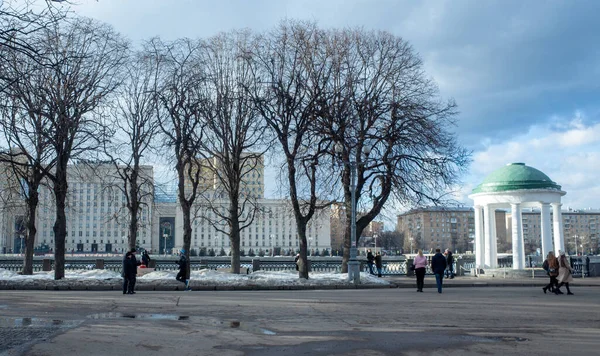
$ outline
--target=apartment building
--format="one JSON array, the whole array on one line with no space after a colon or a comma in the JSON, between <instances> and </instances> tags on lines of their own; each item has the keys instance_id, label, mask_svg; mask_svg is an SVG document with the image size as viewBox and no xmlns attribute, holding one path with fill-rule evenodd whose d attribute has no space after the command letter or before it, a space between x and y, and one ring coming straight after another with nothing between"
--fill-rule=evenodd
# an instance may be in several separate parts
<instances>
[{"instance_id":1,"label":"apartment building","mask_svg":"<svg viewBox=\"0 0 600 356\"><path fill-rule=\"evenodd\" d=\"M585 253L586 254L597 254L600 246L599 234L600 214L600 210L588 209L584 209L576 210L568 208L562 211L562 218L565 247L569 254ZM522 211L523 229L523 235L525 243L525 253L535 253L541 246L541 213L539 209L527 209ZM512 238L512 218L510 212L506 216L506 233L510 242ZM552 224L551 228L553 232Z\"/></svg>"},{"instance_id":2,"label":"apartment building","mask_svg":"<svg viewBox=\"0 0 600 356\"><path fill-rule=\"evenodd\" d=\"M444 249L448 248L456 252L472 251L474 235L474 212L472 208L464 207L425 207L411 210L398 216L396 230L404 236L404 253L415 252L420 249L427 253L433 252L437 248ZM504 251L507 240L505 221L505 211L496 210L496 225L499 251Z\"/></svg>"},{"instance_id":3,"label":"apartment building","mask_svg":"<svg viewBox=\"0 0 600 356\"><path fill-rule=\"evenodd\" d=\"M264 199L264 160L261 154L255 153L244 153L242 156L245 163L241 168L242 181L240 183L240 194L257 199ZM198 190L201 194L221 197L225 197L224 188L218 176L225 174L224 169L221 163L215 156L209 159L199 159L194 167L190 171L190 176L195 177L196 173L200 170L198 177L199 181ZM186 188L189 192L191 188L191 180L186 178Z\"/></svg>"}]
</instances>

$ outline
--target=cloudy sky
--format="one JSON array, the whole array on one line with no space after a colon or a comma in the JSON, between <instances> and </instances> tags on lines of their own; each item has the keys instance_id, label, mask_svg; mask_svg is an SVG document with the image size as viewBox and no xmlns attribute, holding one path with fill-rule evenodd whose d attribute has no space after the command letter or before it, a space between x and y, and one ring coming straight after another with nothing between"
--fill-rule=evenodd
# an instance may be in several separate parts
<instances>
[{"instance_id":1,"label":"cloudy sky","mask_svg":"<svg viewBox=\"0 0 600 356\"><path fill-rule=\"evenodd\" d=\"M321 0L317 1L253 0L75 0L77 13L107 22L136 43L155 36L170 40L181 37L206 37L236 28L249 28L259 31L270 29L284 18L315 20L323 27L361 26L367 29L387 30L409 41L423 58L427 73L437 81L443 97L456 99L460 111L459 122L456 128L460 142L473 151L473 162L457 197L466 204L472 203L465 197L486 175L507 163L522 162L541 170L563 187L567 194L563 199L564 205L576 208L600 208L600 63L600 1L466 1Z\"/></svg>"}]
</instances>

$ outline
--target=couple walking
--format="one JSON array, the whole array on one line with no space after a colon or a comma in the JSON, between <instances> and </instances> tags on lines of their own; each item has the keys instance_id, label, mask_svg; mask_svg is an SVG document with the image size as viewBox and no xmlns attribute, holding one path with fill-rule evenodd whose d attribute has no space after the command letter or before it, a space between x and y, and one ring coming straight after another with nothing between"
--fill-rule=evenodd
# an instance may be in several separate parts
<instances>
[{"instance_id":1,"label":"couple walking","mask_svg":"<svg viewBox=\"0 0 600 356\"><path fill-rule=\"evenodd\" d=\"M435 255L431 258L431 268L435 275L438 293L442 293L442 284L444 276L447 266L447 261L446 257L442 254L440 249L438 248ZM419 249L417 254L414 260L415 272L417 280L417 292L423 292L424 280L427 264L427 257L423 255L422 249Z\"/></svg>"},{"instance_id":2,"label":"couple walking","mask_svg":"<svg viewBox=\"0 0 600 356\"><path fill-rule=\"evenodd\" d=\"M569 295L573 295L569 287L569 283L573 281L571 266L565 255L565 251L559 251L560 258L556 258L552 250L548 254L546 259L543 264L543 268L547 273L550 278L550 283L542 289L545 295L549 291L557 294L565 294L559 290L563 285L566 286L568 296Z\"/></svg>"}]
</instances>

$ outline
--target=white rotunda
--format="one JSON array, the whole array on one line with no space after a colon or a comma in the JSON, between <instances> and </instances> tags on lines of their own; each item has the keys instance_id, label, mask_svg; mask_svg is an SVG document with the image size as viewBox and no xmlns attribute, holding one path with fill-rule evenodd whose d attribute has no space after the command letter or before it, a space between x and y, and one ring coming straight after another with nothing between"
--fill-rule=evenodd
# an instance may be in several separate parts
<instances>
[{"instance_id":1,"label":"white rotunda","mask_svg":"<svg viewBox=\"0 0 600 356\"><path fill-rule=\"evenodd\" d=\"M483 182L474 189L469 197L474 200L475 249L476 257L476 264L478 268L497 268L497 251L495 219L495 210L510 208L512 217L512 235L513 269L520 270L525 268L525 260L522 217L522 209L531 207L540 208L541 212L541 232L542 252L545 257L550 250L564 250L564 243L561 208L561 197L566 194L559 185L554 182L544 173L523 163L511 163L495 171L486 177ZM551 219L550 207L552 207L552 217L554 238L552 238Z\"/></svg>"}]
</instances>

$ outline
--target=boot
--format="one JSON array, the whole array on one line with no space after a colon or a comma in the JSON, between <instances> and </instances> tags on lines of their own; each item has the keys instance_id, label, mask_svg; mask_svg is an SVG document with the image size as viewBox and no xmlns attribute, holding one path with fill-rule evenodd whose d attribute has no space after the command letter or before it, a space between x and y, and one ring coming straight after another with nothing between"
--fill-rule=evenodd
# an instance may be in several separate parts
<instances>
[{"instance_id":1,"label":"boot","mask_svg":"<svg viewBox=\"0 0 600 356\"><path fill-rule=\"evenodd\" d=\"M545 295L547 292L547 287L545 287L542 288Z\"/></svg>"},{"instance_id":2,"label":"boot","mask_svg":"<svg viewBox=\"0 0 600 356\"><path fill-rule=\"evenodd\" d=\"M567 295L574 295L570 290L568 282L566 285L567 291L568 292Z\"/></svg>"}]
</instances>

